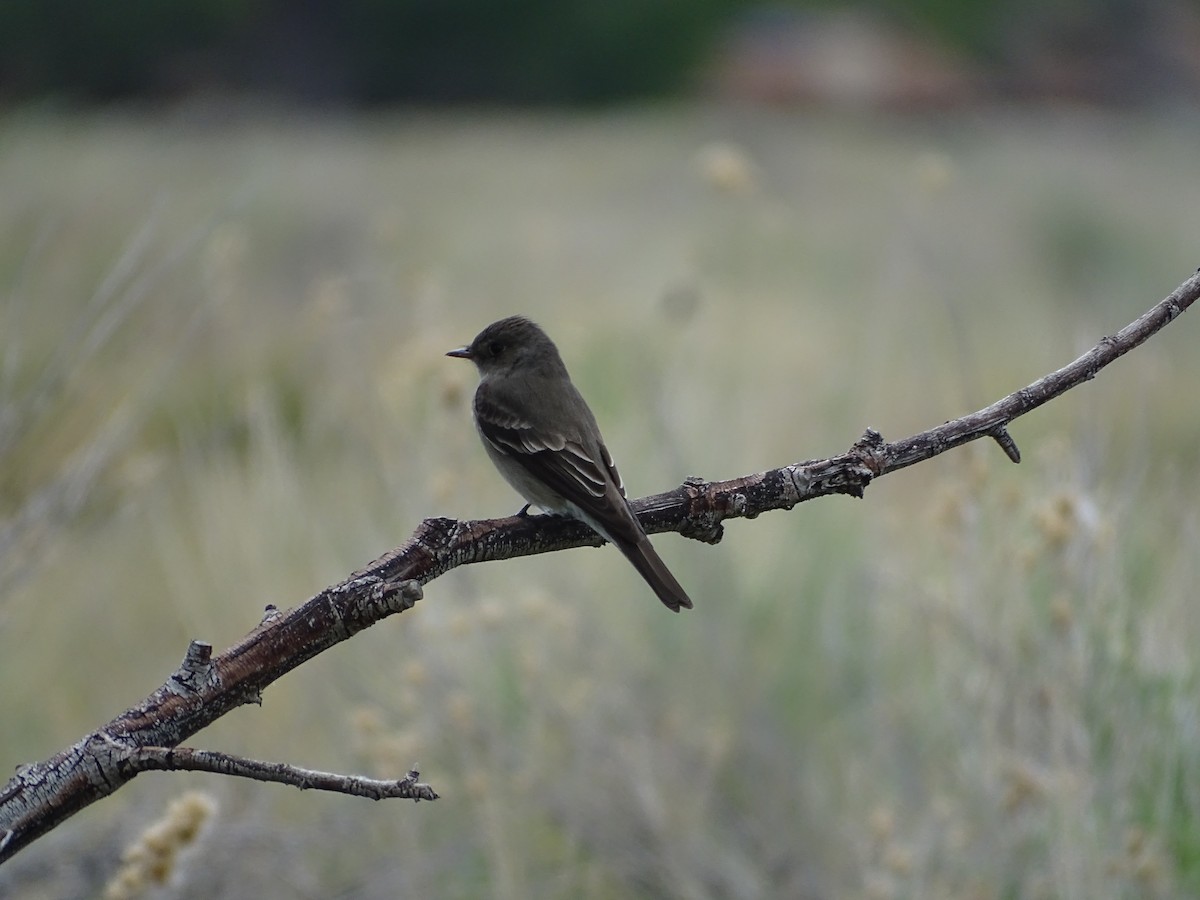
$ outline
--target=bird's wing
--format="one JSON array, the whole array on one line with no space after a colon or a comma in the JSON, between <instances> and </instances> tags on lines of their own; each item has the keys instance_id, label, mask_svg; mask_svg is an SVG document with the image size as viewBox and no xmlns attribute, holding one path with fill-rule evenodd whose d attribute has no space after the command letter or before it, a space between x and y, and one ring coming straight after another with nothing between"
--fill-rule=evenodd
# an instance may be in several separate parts
<instances>
[{"instance_id":1,"label":"bird's wing","mask_svg":"<svg viewBox=\"0 0 1200 900\"><path fill-rule=\"evenodd\" d=\"M480 390L475 401L477 424L482 437L497 450L520 464L532 475L561 496L575 505L587 516L603 525L609 536L634 540L642 535L641 529L626 504L623 484L610 455L602 441L597 442L598 452L592 453L578 436L564 434L558 430L536 425L493 396Z\"/></svg>"}]
</instances>

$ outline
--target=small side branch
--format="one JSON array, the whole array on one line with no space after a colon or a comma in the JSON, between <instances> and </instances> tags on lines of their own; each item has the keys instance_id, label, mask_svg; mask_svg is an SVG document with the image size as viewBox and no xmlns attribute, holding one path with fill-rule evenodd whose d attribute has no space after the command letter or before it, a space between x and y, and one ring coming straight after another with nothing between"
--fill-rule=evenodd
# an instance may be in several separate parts
<instances>
[{"instance_id":1,"label":"small side branch","mask_svg":"<svg viewBox=\"0 0 1200 900\"><path fill-rule=\"evenodd\" d=\"M139 771L153 770L170 771L198 771L289 785L303 790L312 789L341 793L376 800L388 799L437 800L439 796L430 785L418 782L419 772L414 768L399 780L378 780L355 775L343 775L302 768L284 763L253 760L218 752L181 747L140 747L126 755L126 763Z\"/></svg>"},{"instance_id":2,"label":"small side branch","mask_svg":"<svg viewBox=\"0 0 1200 900\"><path fill-rule=\"evenodd\" d=\"M998 426L991 434L991 436L1001 448L1009 459L1015 464L1019 464L1021 460L1020 452L1013 439L1004 426Z\"/></svg>"}]
</instances>

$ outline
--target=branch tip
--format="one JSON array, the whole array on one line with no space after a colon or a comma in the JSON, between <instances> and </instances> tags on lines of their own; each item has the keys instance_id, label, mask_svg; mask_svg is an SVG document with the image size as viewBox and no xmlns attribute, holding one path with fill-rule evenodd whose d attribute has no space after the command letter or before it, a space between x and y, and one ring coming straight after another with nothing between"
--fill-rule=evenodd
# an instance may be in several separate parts
<instances>
[{"instance_id":1,"label":"branch tip","mask_svg":"<svg viewBox=\"0 0 1200 900\"><path fill-rule=\"evenodd\" d=\"M872 427L867 427L862 435L853 447L856 449L868 449L875 450L881 448L885 443L881 433Z\"/></svg>"},{"instance_id":2,"label":"branch tip","mask_svg":"<svg viewBox=\"0 0 1200 900\"><path fill-rule=\"evenodd\" d=\"M369 592L370 599L388 611L396 613L400 613L413 608L418 600L423 599L423 588L420 582L414 579L386 580L376 578L374 583Z\"/></svg>"},{"instance_id":3,"label":"branch tip","mask_svg":"<svg viewBox=\"0 0 1200 900\"><path fill-rule=\"evenodd\" d=\"M1004 426L1000 425L993 430L990 435L1002 449L1008 458L1015 464L1019 464L1021 460L1021 454L1015 442Z\"/></svg>"},{"instance_id":4,"label":"branch tip","mask_svg":"<svg viewBox=\"0 0 1200 900\"><path fill-rule=\"evenodd\" d=\"M405 608L411 608L415 603L423 598L423 588L420 582L414 579L410 579L400 583L400 595L406 604Z\"/></svg>"},{"instance_id":5,"label":"branch tip","mask_svg":"<svg viewBox=\"0 0 1200 900\"><path fill-rule=\"evenodd\" d=\"M179 668L171 676L167 683L167 687L173 693L198 693L212 673L212 645L205 641L193 640L189 644Z\"/></svg>"},{"instance_id":6,"label":"branch tip","mask_svg":"<svg viewBox=\"0 0 1200 900\"><path fill-rule=\"evenodd\" d=\"M182 666L186 669L193 669L208 663L211 657L213 647L211 643L204 641L196 640L192 640L185 654Z\"/></svg>"},{"instance_id":7,"label":"branch tip","mask_svg":"<svg viewBox=\"0 0 1200 900\"><path fill-rule=\"evenodd\" d=\"M434 791L431 785L419 782L419 771L414 767L401 779L397 781L397 786L409 792L415 803L424 800L431 801L439 799L439 795Z\"/></svg>"}]
</instances>

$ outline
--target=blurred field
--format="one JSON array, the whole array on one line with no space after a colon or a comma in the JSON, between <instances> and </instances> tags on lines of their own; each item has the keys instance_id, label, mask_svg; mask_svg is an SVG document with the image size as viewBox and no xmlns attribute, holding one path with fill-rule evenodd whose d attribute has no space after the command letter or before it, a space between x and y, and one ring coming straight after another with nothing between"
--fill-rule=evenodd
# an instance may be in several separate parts
<instances>
[{"instance_id":1,"label":"blurred field","mask_svg":"<svg viewBox=\"0 0 1200 900\"><path fill-rule=\"evenodd\" d=\"M194 637L225 647L255 625L266 602L290 607L405 539L421 517L508 515L520 504L488 464L468 419L472 367L441 356L497 317L523 311L547 327L592 403L632 494L666 490L692 474L718 479L842 451L869 425L896 439L983 405L1061 365L1159 300L1197 266L1195 120L1003 111L938 119L860 119L663 107L591 116L317 118L194 110L156 117L11 114L0 123L0 522L0 770L50 755L158 686ZM376 803L209 777L145 776L0 868L0 895L19 897L98 897L128 844L189 787L213 795L213 823L174 871L169 897L1060 898L1176 897L1200 893L1200 747L1197 470L1200 466L1198 322L1189 315L1083 387L1014 425L1022 466L983 444L881 480L862 502L833 498L729 527L716 548L662 534L655 543L697 602L695 612L672 617L612 550L582 550L460 570L431 584L419 606L311 662L191 743L323 769L397 777L415 763L444 797L435 804Z\"/></svg>"}]
</instances>

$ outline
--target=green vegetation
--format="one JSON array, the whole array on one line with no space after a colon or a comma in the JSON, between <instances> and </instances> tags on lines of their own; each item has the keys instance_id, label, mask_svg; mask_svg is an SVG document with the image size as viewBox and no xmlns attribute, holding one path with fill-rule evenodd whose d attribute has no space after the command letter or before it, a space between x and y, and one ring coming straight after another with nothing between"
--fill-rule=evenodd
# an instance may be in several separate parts
<instances>
[{"instance_id":1,"label":"green vegetation","mask_svg":"<svg viewBox=\"0 0 1200 900\"><path fill-rule=\"evenodd\" d=\"M251 0L185 0L173 3L129 2L103 5L68 0L54 7L6 3L0 11L0 98L57 94L84 101L170 96L196 89L249 89L283 94L304 101L378 102L399 100L421 102L593 103L656 95L682 88L745 0L605 0L440 0L436 3L408 0L350 0L337 4L277 5Z\"/></svg>"},{"instance_id":2,"label":"green vegetation","mask_svg":"<svg viewBox=\"0 0 1200 900\"><path fill-rule=\"evenodd\" d=\"M895 439L987 403L1053 369L1140 314L1194 270L1194 133L1169 120L999 113L923 123L668 108L600 116L280 118L9 116L0 130L0 524L0 732L0 770L50 755L162 683L193 637L226 647L256 624L266 603L291 606L404 540L422 516L490 517L520 505L483 456L466 412L474 373L441 355L502 314L527 312L554 336L595 409L632 493L662 491L692 473L718 479L842 451L869 425ZM1196 471L1200 432L1195 322L1188 316L1084 386L1013 426L1023 465L982 444L880 480L860 503L837 497L730 526L716 548L662 534L655 543L697 602L694 613L670 616L612 550L581 550L459 570L431 584L417 608L310 662L192 743L327 770L398 776L415 764L444 797L436 805L368 802L202 776L145 776L0 868L4 896L96 896L121 867L121 851L188 789L206 827L178 863L176 896L535 897L1165 898L1200 893Z\"/></svg>"}]
</instances>

